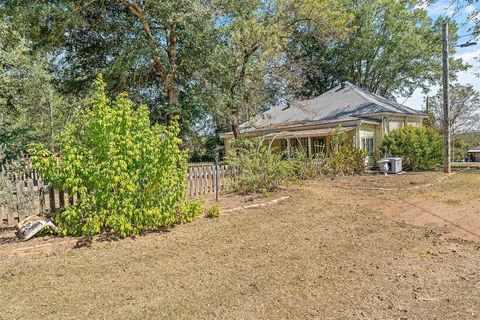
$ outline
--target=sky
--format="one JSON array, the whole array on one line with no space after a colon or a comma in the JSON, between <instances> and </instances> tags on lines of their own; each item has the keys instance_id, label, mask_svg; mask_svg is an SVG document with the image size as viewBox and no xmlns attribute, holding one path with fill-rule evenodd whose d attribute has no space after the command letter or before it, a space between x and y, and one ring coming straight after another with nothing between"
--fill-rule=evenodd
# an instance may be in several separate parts
<instances>
[{"instance_id":1,"label":"sky","mask_svg":"<svg viewBox=\"0 0 480 320\"><path fill-rule=\"evenodd\" d=\"M468 18L469 14L475 10L475 5L469 5L462 8L455 14L454 9L450 4L449 6L450 0L438 0L437 2L425 7L429 14L434 19L446 15L450 16L458 23L459 27L458 35L461 36L470 33L469 29L474 25L474 21ZM473 66L469 71L458 73L458 82L465 84L470 84L474 86L476 90L480 91L480 79L474 73L480 73L480 61L474 58L480 57L480 39L477 39L479 43L478 45L466 48L457 48L456 57L461 58L466 62ZM397 97L398 102L415 109L421 110L424 106L424 102L425 94L418 90L410 97ZM460 38L458 44L462 44L469 40L473 40L470 36L466 37ZM431 88L430 96L435 94L440 87L436 86Z\"/></svg>"}]
</instances>

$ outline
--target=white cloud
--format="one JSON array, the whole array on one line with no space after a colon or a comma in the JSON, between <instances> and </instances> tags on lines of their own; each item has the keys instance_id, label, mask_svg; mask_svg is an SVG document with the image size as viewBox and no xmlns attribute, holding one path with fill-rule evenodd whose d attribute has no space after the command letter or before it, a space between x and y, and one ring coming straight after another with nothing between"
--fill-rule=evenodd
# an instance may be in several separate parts
<instances>
[{"instance_id":1,"label":"white cloud","mask_svg":"<svg viewBox=\"0 0 480 320\"><path fill-rule=\"evenodd\" d=\"M476 58L480 57L480 48L472 51L465 52L461 53L457 53L455 56L456 58L460 58L466 63L473 65L478 65L478 61Z\"/></svg>"}]
</instances>

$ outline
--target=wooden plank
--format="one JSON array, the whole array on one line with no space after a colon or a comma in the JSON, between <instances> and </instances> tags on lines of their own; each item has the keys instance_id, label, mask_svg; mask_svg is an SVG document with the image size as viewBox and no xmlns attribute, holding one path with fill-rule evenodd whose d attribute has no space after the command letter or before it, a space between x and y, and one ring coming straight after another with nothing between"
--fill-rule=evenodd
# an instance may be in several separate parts
<instances>
[{"instance_id":1,"label":"wooden plank","mask_svg":"<svg viewBox=\"0 0 480 320\"><path fill-rule=\"evenodd\" d=\"M188 195L191 196L192 196L193 189L192 188L192 170L189 166L188 171L188 182L187 186L188 190Z\"/></svg>"},{"instance_id":2,"label":"wooden plank","mask_svg":"<svg viewBox=\"0 0 480 320\"><path fill-rule=\"evenodd\" d=\"M3 207L0 207L0 225L3 226L7 224L6 218L7 219L6 215L6 211L5 207L1 206Z\"/></svg>"},{"instance_id":3,"label":"wooden plank","mask_svg":"<svg viewBox=\"0 0 480 320\"><path fill-rule=\"evenodd\" d=\"M44 213L45 209L45 206L46 198L44 186L39 186L39 192L38 196L39 200L39 207L40 213Z\"/></svg>"},{"instance_id":4,"label":"wooden plank","mask_svg":"<svg viewBox=\"0 0 480 320\"><path fill-rule=\"evenodd\" d=\"M58 191L59 197L59 208L64 208L65 206L65 192L64 190L60 190Z\"/></svg>"},{"instance_id":5,"label":"wooden plank","mask_svg":"<svg viewBox=\"0 0 480 320\"><path fill-rule=\"evenodd\" d=\"M207 166L202 166L203 176L202 178L203 182L203 194L207 194L208 190L207 192L208 187L207 182L208 184L208 177L207 179L208 174L208 170Z\"/></svg>"},{"instance_id":6,"label":"wooden plank","mask_svg":"<svg viewBox=\"0 0 480 320\"><path fill-rule=\"evenodd\" d=\"M7 222L8 220L7 224L10 226L13 226L15 224L14 217L14 212L11 210L12 209L7 207Z\"/></svg>"},{"instance_id":7,"label":"wooden plank","mask_svg":"<svg viewBox=\"0 0 480 320\"><path fill-rule=\"evenodd\" d=\"M198 171L198 167L193 167L194 177L194 196L196 196L198 195L199 187Z\"/></svg>"},{"instance_id":8,"label":"wooden plank","mask_svg":"<svg viewBox=\"0 0 480 320\"><path fill-rule=\"evenodd\" d=\"M49 202L50 210L52 213L55 209L55 191L52 186L49 186Z\"/></svg>"}]
</instances>

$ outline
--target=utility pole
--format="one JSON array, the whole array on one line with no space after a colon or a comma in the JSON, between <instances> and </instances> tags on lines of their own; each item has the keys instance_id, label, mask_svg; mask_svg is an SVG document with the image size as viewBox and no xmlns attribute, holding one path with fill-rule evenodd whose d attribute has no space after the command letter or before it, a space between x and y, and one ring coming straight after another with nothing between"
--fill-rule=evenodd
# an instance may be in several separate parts
<instances>
[{"instance_id":1,"label":"utility pole","mask_svg":"<svg viewBox=\"0 0 480 320\"><path fill-rule=\"evenodd\" d=\"M451 157L451 137L449 109L449 64L448 57L449 59L448 50L448 23L444 23L442 35L443 35L443 100L444 142L444 172L449 174L451 171L451 165L450 161Z\"/></svg>"}]
</instances>

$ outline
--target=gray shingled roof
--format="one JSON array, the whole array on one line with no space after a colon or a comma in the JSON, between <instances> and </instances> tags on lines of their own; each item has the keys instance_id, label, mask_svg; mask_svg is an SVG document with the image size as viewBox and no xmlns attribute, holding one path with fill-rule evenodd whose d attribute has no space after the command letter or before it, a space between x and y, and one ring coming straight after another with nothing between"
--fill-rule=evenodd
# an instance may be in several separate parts
<instances>
[{"instance_id":1,"label":"gray shingled roof","mask_svg":"<svg viewBox=\"0 0 480 320\"><path fill-rule=\"evenodd\" d=\"M344 83L315 98L309 100L290 102L287 107L274 107L259 115L253 125L256 128L261 128L288 124L314 122L329 122L333 120L344 121L366 118L370 115L381 113L395 113L403 115L408 115L425 116L425 114L385 98L362 89L348 82ZM239 127L246 128L252 125L246 122Z\"/></svg>"}]
</instances>

